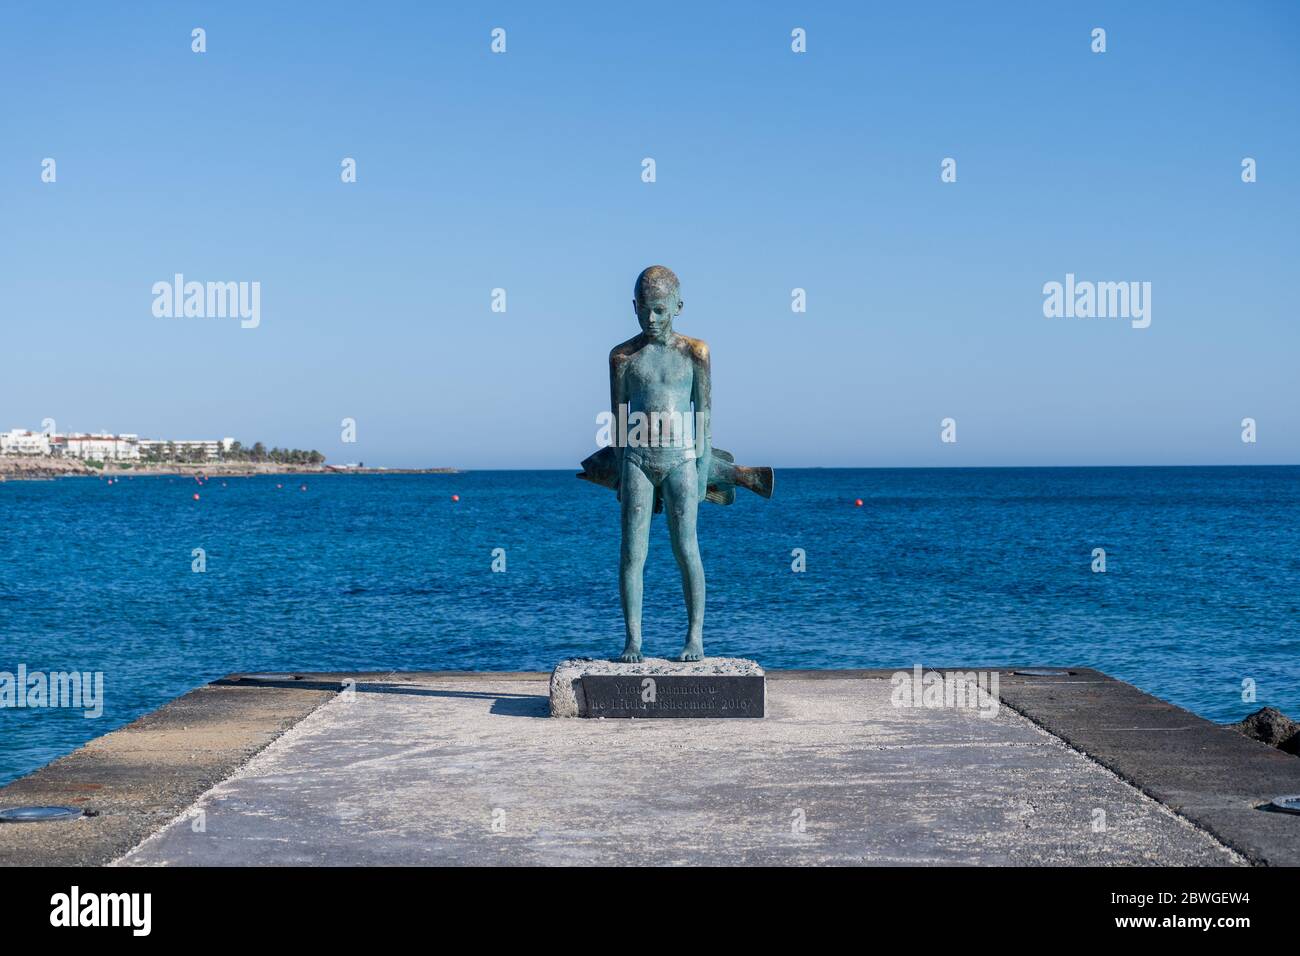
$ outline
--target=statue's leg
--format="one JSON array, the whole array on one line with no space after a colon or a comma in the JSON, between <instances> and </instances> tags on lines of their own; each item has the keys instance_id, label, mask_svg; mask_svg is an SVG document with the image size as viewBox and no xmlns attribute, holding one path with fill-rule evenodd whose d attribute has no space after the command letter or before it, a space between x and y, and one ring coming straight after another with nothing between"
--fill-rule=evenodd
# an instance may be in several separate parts
<instances>
[{"instance_id":1,"label":"statue's leg","mask_svg":"<svg viewBox=\"0 0 1300 956\"><path fill-rule=\"evenodd\" d=\"M685 645L678 659L684 661L700 660L703 656L702 631L705 602L705 579L697 541L698 490L695 460L688 460L672 472L663 483L664 501L673 551L680 570L688 616L688 632Z\"/></svg>"},{"instance_id":2,"label":"statue's leg","mask_svg":"<svg viewBox=\"0 0 1300 956\"><path fill-rule=\"evenodd\" d=\"M625 458L620 483L621 516L620 593L625 621L626 643L619 660L626 663L637 663L643 660L641 631L643 591L643 572L647 554L654 495L654 488L650 480L636 463Z\"/></svg>"}]
</instances>

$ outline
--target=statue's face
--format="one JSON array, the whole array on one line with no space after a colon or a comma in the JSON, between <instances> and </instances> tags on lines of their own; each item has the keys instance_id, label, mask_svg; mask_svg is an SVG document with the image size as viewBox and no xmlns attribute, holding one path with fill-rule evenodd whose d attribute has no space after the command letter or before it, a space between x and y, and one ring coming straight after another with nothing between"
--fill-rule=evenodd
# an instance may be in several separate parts
<instances>
[{"instance_id":1,"label":"statue's face","mask_svg":"<svg viewBox=\"0 0 1300 956\"><path fill-rule=\"evenodd\" d=\"M662 344L667 342L672 333L672 320L681 311L682 303L677 293L673 292L665 296L634 300L634 306L642 332L649 339Z\"/></svg>"}]
</instances>

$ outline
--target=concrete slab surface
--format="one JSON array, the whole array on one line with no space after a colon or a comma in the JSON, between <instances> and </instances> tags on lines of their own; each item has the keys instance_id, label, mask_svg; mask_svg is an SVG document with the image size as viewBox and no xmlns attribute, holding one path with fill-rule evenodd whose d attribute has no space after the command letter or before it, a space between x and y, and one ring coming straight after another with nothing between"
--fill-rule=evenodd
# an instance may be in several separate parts
<instances>
[{"instance_id":1,"label":"concrete slab surface","mask_svg":"<svg viewBox=\"0 0 1300 956\"><path fill-rule=\"evenodd\" d=\"M118 862L124 865L593 864L616 865L735 864L1083 864L1242 865L1247 859L1007 706L988 719L976 709L893 707L886 673L809 675L770 673L767 719L749 721L551 720L546 675L374 675L315 710ZM338 675L313 675L325 685Z\"/></svg>"},{"instance_id":2,"label":"concrete slab surface","mask_svg":"<svg viewBox=\"0 0 1300 956\"><path fill-rule=\"evenodd\" d=\"M1070 676L1051 678L1021 678L1007 672L1001 681L1000 696L1003 702L1243 854L1253 864L1300 867L1300 815L1272 811L1269 805L1275 797L1300 793L1300 759L1200 717L1096 671L1077 669Z\"/></svg>"},{"instance_id":3,"label":"concrete slab surface","mask_svg":"<svg viewBox=\"0 0 1300 956\"><path fill-rule=\"evenodd\" d=\"M0 824L0 866L31 865L102 865L116 858L160 828L216 784L227 778L279 735L338 693L339 682L308 682L282 687L224 684L206 685L111 733L98 737L69 755L0 789L0 807L31 805L70 805L94 814L68 823Z\"/></svg>"}]
</instances>

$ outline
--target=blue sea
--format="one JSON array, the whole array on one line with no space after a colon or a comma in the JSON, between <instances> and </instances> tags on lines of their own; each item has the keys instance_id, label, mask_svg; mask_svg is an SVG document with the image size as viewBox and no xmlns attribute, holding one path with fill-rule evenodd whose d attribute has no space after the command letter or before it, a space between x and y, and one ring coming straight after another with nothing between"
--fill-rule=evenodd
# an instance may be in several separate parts
<instances>
[{"instance_id":1,"label":"blue sea","mask_svg":"<svg viewBox=\"0 0 1300 956\"><path fill-rule=\"evenodd\" d=\"M0 483L0 670L103 672L104 715L90 720L74 709L0 709L0 784L24 774L210 680L236 671L453 669L546 670L562 657L615 655L623 644L617 585L618 511L613 493L577 480L571 471L511 471L429 475L214 478L201 487L191 478L148 477ZM1091 665L1215 721L1235 720L1266 704L1300 717L1300 467L1208 468L840 469L777 470L775 497L768 502L741 490L733 507L702 506L700 533L708 584L707 653L755 657L768 668ZM679 651L686 614L662 516L655 517L647 572L646 651L659 657ZM1105 549L1106 573L1092 571L1095 548ZM493 572L494 549L504 549L505 572ZM805 554L806 571L792 571L795 548ZM195 548L205 552L206 571L195 572ZM1249 680L1257 699L1242 699Z\"/></svg>"}]
</instances>

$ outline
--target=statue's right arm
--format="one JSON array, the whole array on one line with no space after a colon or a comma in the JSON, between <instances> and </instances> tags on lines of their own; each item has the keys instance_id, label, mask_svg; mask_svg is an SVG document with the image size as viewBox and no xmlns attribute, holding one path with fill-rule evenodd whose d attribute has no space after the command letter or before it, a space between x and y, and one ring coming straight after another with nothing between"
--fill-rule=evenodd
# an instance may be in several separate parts
<instances>
[{"instance_id":1,"label":"statue's right arm","mask_svg":"<svg viewBox=\"0 0 1300 956\"><path fill-rule=\"evenodd\" d=\"M611 410L614 417L613 429L615 454L618 466L617 475L621 482L623 449L619 441L619 432L618 427L620 406L628 404L624 374L627 360L620 346L612 350L609 357L610 369Z\"/></svg>"}]
</instances>

